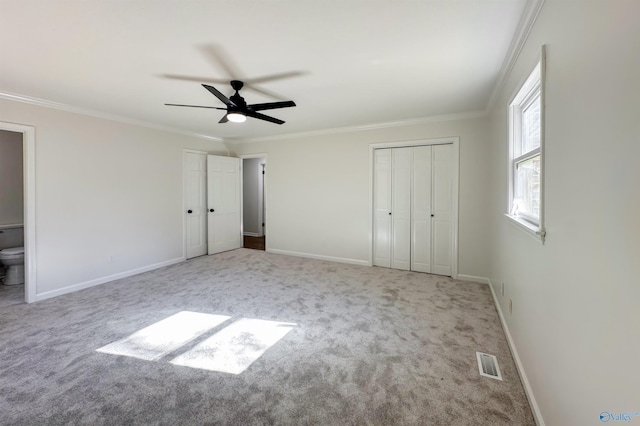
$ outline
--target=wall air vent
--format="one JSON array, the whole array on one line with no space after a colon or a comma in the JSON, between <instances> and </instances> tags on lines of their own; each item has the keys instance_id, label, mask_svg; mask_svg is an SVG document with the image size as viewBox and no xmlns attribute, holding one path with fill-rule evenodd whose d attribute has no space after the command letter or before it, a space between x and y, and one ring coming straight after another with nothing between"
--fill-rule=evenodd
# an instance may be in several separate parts
<instances>
[{"instance_id":1,"label":"wall air vent","mask_svg":"<svg viewBox=\"0 0 640 426\"><path fill-rule=\"evenodd\" d=\"M502 380L502 378L498 364L497 359L494 355L487 354L479 352L476 352L478 364L480 375L487 377L493 378L498 380Z\"/></svg>"}]
</instances>

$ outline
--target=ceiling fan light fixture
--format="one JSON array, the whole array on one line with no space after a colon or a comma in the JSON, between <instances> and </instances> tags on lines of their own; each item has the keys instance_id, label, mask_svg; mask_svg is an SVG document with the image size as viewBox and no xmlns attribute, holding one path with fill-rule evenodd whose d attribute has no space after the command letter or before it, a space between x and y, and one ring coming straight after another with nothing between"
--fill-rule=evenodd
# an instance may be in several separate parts
<instances>
[{"instance_id":1,"label":"ceiling fan light fixture","mask_svg":"<svg viewBox=\"0 0 640 426\"><path fill-rule=\"evenodd\" d=\"M245 115L238 112L232 112L227 114L227 119L232 122L241 123L246 121L246 117Z\"/></svg>"}]
</instances>

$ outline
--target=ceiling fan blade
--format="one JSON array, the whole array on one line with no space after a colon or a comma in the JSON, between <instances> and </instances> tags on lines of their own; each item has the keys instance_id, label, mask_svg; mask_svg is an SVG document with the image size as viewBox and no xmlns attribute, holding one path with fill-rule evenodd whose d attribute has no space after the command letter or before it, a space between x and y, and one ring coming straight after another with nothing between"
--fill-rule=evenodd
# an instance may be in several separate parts
<instances>
[{"instance_id":1,"label":"ceiling fan blade","mask_svg":"<svg viewBox=\"0 0 640 426\"><path fill-rule=\"evenodd\" d=\"M305 72L294 71L268 75L259 77L252 79L247 78L223 47L216 44L201 45L199 49L215 68L221 69L229 78L229 80L222 80L218 84L226 84L231 80L241 80L245 84L244 88L274 99L281 100L286 100L287 98L269 90L253 85L270 81L294 77L306 74ZM201 80L200 82L214 81L210 78L209 80ZM213 82L218 83L218 81Z\"/></svg>"},{"instance_id":2,"label":"ceiling fan blade","mask_svg":"<svg viewBox=\"0 0 640 426\"><path fill-rule=\"evenodd\" d=\"M190 105L180 104L165 103L164 105L169 106L187 107L202 108L213 109L222 110L226 110L226 108L215 107L207 106Z\"/></svg>"},{"instance_id":3,"label":"ceiling fan blade","mask_svg":"<svg viewBox=\"0 0 640 426\"><path fill-rule=\"evenodd\" d=\"M222 69L227 75L231 79L243 80L243 75L227 53L220 45L214 44L207 44L199 47L199 49L203 55L214 67ZM228 80L224 82L228 84Z\"/></svg>"},{"instance_id":4,"label":"ceiling fan blade","mask_svg":"<svg viewBox=\"0 0 640 426\"><path fill-rule=\"evenodd\" d=\"M236 107L236 104L215 88L206 84L202 84L202 86L215 96L221 101L230 107Z\"/></svg>"},{"instance_id":5,"label":"ceiling fan blade","mask_svg":"<svg viewBox=\"0 0 640 426\"><path fill-rule=\"evenodd\" d=\"M272 117L259 113L251 111L246 111L243 113L247 116L267 121L280 125L285 123L285 121Z\"/></svg>"},{"instance_id":6,"label":"ceiling fan blade","mask_svg":"<svg viewBox=\"0 0 640 426\"><path fill-rule=\"evenodd\" d=\"M227 123L228 121L227 114L225 114L220 120L218 123Z\"/></svg>"},{"instance_id":7,"label":"ceiling fan blade","mask_svg":"<svg viewBox=\"0 0 640 426\"><path fill-rule=\"evenodd\" d=\"M173 74L163 74L159 77L176 80L194 82L200 83L221 84L225 85L229 83L230 79L218 79L210 77L205 77L189 76ZM245 85L244 88L274 99L286 100L285 96L276 93L253 85L252 79L248 81L244 81ZM236 79L234 76L232 79Z\"/></svg>"},{"instance_id":8,"label":"ceiling fan blade","mask_svg":"<svg viewBox=\"0 0 640 426\"><path fill-rule=\"evenodd\" d=\"M244 89L247 89L257 93L259 93L267 97L283 101L287 99L288 98L284 96L266 89L255 86L252 84L248 84L246 81Z\"/></svg>"},{"instance_id":9,"label":"ceiling fan blade","mask_svg":"<svg viewBox=\"0 0 640 426\"><path fill-rule=\"evenodd\" d=\"M177 80L194 82L201 83L206 82L204 83L219 84L228 84L228 79L218 79L210 77L205 77L189 76L173 74L161 74L160 77Z\"/></svg>"},{"instance_id":10,"label":"ceiling fan blade","mask_svg":"<svg viewBox=\"0 0 640 426\"><path fill-rule=\"evenodd\" d=\"M302 76L308 73L301 71L292 71L288 72L285 72L274 74L253 78L246 78L245 81L246 84L257 84L277 80L284 79L301 76Z\"/></svg>"},{"instance_id":11,"label":"ceiling fan blade","mask_svg":"<svg viewBox=\"0 0 640 426\"><path fill-rule=\"evenodd\" d=\"M296 106L295 102L291 101L284 101L282 102L276 102L264 103L248 105L248 108L254 111L259 111L263 110L283 108L292 107Z\"/></svg>"}]
</instances>

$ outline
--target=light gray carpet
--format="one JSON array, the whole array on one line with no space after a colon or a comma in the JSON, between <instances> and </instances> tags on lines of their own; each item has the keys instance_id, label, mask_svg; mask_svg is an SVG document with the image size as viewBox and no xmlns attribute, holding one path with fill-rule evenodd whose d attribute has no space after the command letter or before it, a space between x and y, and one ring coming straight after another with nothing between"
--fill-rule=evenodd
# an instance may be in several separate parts
<instances>
[{"instance_id":1,"label":"light gray carpet","mask_svg":"<svg viewBox=\"0 0 640 426\"><path fill-rule=\"evenodd\" d=\"M455 281L448 278L388 269L356 266L277 255L242 248L215 256L207 256L39 303L4 307L0 319L0 424L66 424L119 425L127 424L318 425L535 425L487 285ZM231 321L248 318L298 324L243 372L237 375L173 365L170 361L227 326L223 324L157 361L147 361L95 351L183 310L232 317ZM481 377L478 373L475 351L497 355L504 381Z\"/></svg>"}]
</instances>

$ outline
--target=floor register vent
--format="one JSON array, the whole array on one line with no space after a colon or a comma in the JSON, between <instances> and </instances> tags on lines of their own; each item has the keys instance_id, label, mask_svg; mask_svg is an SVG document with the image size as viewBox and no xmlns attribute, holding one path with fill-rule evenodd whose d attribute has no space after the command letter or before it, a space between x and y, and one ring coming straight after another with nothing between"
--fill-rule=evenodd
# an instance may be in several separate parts
<instances>
[{"instance_id":1,"label":"floor register vent","mask_svg":"<svg viewBox=\"0 0 640 426\"><path fill-rule=\"evenodd\" d=\"M487 377L493 378L498 380L502 380L502 378L498 364L497 359L494 355L487 354L479 352L476 352L478 364L480 375Z\"/></svg>"}]
</instances>

